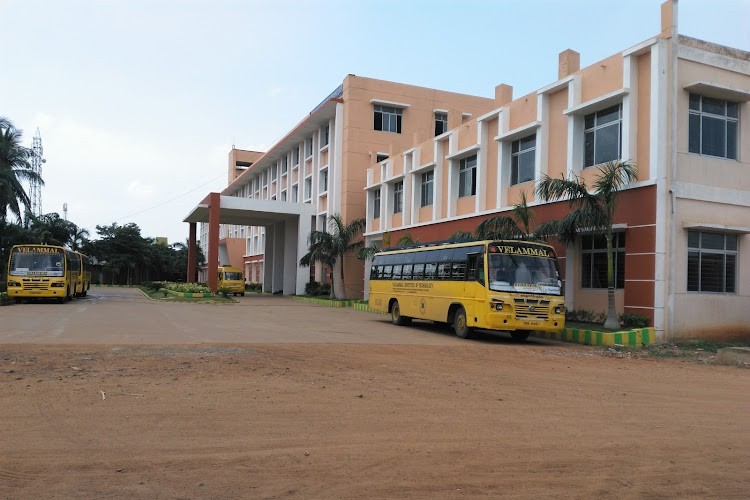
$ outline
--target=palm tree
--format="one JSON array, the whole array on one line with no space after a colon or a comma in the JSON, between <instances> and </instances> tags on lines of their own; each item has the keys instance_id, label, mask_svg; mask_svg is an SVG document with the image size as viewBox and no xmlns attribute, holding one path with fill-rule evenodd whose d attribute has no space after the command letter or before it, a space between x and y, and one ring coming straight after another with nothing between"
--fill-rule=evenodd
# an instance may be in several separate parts
<instances>
[{"instance_id":1,"label":"palm tree","mask_svg":"<svg viewBox=\"0 0 750 500\"><path fill-rule=\"evenodd\" d=\"M397 242L397 246L406 246L415 245L419 243L419 238L413 238L411 234L412 233L407 233L402 236L401 236Z\"/></svg>"},{"instance_id":2,"label":"palm tree","mask_svg":"<svg viewBox=\"0 0 750 500\"><path fill-rule=\"evenodd\" d=\"M80 228L74 224L71 228L71 233L69 243L71 250L81 250L85 244L88 240L90 234L88 230L84 228Z\"/></svg>"},{"instance_id":3,"label":"palm tree","mask_svg":"<svg viewBox=\"0 0 750 500\"><path fill-rule=\"evenodd\" d=\"M335 297L334 282L334 269L336 262L340 262L340 275L342 287L340 294L342 299L345 299L346 293L344 283L344 258L347 253L363 248L363 240L351 241L365 229L365 219L361 218L353 220L350 224L345 225L340 215L334 214L328 217L328 224L331 231L312 231L308 238L309 252L300 259L300 266L308 266L315 262L319 262L329 267L331 274L331 298Z\"/></svg>"},{"instance_id":4,"label":"palm tree","mask_svg":"<svg viewBox=\"0 0 750 500\"><path fill-rule=\"evenodd\" d=\"M38 173L32 170L29 160L32 153L30 149L21 145L22 131L16 129L8 119L0 117L0 218L5 219L9 212L15 214L20 224L22 212L30 212L31 201L20 181L38 181L40 185L44 183Z\"/></svg>"},{"instance_id":5,"label":"palm tree","mask_svg":"<svg viewBox=\"0 0 750 500\"><path fill-rule=\"evenodd\" d=\"M545 175L536 188L537 195L544 201L555 201L567 199L572 210L563 219L544 223L538 229L539 234L554 235L562 243L567 245L573 242L583 230L605 235L607 250L608 307L607 319L604 324L604 328L619 328L615 306L614 287L615 287L614 264L612 246L612 226L619 193L624 187L637 179L637 170L635 165L626 161L613 161L598 166L599 174L590 193L584 180L577 177L567 179L563 176L559 178L551 178Z\"/></svg>"},{"instance_id":6,"label":"palm tree","mask_svg":"<svg viewBox=\"0 0 750 500\"><path fill-rule=\"evenodd\" d=\"M484 220L477 226L476 233L476 237L481 240L494 239L515 239L528 240L533 238L531 231L531 226L534 220L534 215L532 210L528 206L525 192L521 192L521 201L512 208L510 216L498 216L489 218Z\"/></svg>"}]
</instances>

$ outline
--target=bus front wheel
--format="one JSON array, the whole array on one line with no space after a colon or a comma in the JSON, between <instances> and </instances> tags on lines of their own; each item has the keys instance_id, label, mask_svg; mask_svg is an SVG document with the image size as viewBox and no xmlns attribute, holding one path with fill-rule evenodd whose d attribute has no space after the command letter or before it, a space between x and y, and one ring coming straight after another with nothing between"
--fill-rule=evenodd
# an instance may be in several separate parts
<instances>
[{"instance_id":1,"label":"bus front wheel","mask_svg":"<svg viewBox=\"0 0 750 500\"><path fill-rule=\"evenodd\" d=\"M398 301L394 301L391 308L391 317L393 325L403 326L407 325L411 323L411 318L407 317L401 315L400 308Z\"/></svg>"},{"instance_id":2,"label":"bus front wheel","mask_svg":"<svg viewBox=\"0 0 750 500\"><path fill-rule=\"evenodd\" d=\"M467 318L465 310L463 307L459 307L454 314L453 325L455 333L459 338L466 339L470 338L472 334L472 328L469 327L467 323Z\"/></svg>"}]
</instances>

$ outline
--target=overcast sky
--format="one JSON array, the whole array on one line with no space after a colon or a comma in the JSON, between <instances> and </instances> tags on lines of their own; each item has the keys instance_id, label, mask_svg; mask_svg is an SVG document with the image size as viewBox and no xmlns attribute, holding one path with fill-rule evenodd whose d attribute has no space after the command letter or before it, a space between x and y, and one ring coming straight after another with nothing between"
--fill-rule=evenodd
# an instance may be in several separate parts
<instances>
[{"instance_id":1,"label":"overcast sky","mask_svg":"<svg viewBox=\"0 0 750 500\"><path fill-rule=\"evenodd\" d=\"M519 1L437 0L275 0L271 1L209 0L0 0L3 47L0 65L0 114L22 129L24 144L29 147L38 126L44 145L42 211L63 213L63 202L68 204L67 218L96 236L95 225L135 222L146 237L167 236L170 243L187 239L188 225L182 221L207 193L226 187L227 155L231 148L265 150L277 141L350 74L490 97L498 83L512 84L516 97L556 81L558 52L570 48L580 52L582 68L655 35L660 29L660 0L527 0ZM680 33L750 51L750 0L679 0Z\"/></svg>"}]
</instances>

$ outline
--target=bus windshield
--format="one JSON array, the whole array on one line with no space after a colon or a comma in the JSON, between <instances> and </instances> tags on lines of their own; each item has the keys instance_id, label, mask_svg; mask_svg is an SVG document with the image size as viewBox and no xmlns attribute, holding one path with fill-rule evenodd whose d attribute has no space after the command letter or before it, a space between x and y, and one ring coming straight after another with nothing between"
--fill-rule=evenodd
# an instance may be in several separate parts
<instances>
[{"instance_id":1,"label":"bus windshield","mask_svg":"<svg viewBox=\"0 0 750 500\"><path fill-rule=\"evenodd\" d=\"M224 272L224 276L223 279L226 280L241 280L243 279L242 274L241 272Z\"/></svg>"},{"instance_id":2,"label":"bus windshield","mask_svg":"<svg viewBox=\"0 0 750 500\"><path fill-rule=\"evenodd\" d=\"M562 287L555 259L536 256L493 253L488 255L489 275L489 288L493 291L534 293L554 295L562 295Z\"/></svg>"},{"instance_id":3,"label":"bus windshield","mask_svg":"<svg viewBox=\"0 0 750 500\"><path fill-rule=\"evenodd\" d=\"M12 252L9 269L9 274L15 276L56 276L60 277L64 275L64 257L62 252L56 253L18 252Z\"/></svg>"}]
</instances>

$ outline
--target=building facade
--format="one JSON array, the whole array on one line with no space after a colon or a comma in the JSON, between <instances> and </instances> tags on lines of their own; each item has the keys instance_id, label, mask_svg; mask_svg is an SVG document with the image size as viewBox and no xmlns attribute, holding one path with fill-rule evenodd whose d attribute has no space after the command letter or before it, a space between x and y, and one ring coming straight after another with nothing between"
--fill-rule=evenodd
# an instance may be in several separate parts
<instances>
[{"instance_id":1,"label":"building facade","mask_svg":"<svg viewBox=\"0 0 750 500\"><path fill-rule=\"evenodd\" d=\"M340 215L345 224L365 217L366 194L364 190L367 168L374 163L474 117L495 105L495 99L468 95L349 75L340 85L267 152L261 153L233 150L229 157L230 183L214 203L218 223L209 222L210 197L206 197L184 221L194 224L201 222L200 239L208 264L205 274L206 280L211 285L213 264L243 262L248 282L262 282L266 291L302 294L311 272L294 264L306 251L306 240L310 230L325 230L329 215ZM344 262L346 282L334 284L349 297L363 297L363 263L349 255ZM320 282L323 278L319 266L312 277ZM216 227L215 248L212 252L212 227ZM224 208L225 202L236 207L234 212ZM276 215L287 214L286 220L278 220ZM291 287L291 274L297 284Z\"/></svg>"},{"instance_id":2,"label":"building facade","mask_svg":"<svg viewBox=\"0 0 750 500\"><path fill-rule=\"evenodd\" d=\"M750 53L678 35L672 2L662 4L662 31L654 37L580 70L578 53L568 50L559 55L558 80L532 93L513 99L511 87L499 86L500 105L473 119L372 166L367 173L367 242L387 245L406 235L423 242L446 239L456 231L472 232L484 218L508 213L525 195L539 222L562 218L570 210L567 202L545 203L535 198L535 186L544 177L581 178L591 187L599 174L597 166L608 161L626 161L636 164L638 180L622 192L615 222L616 303L618 312L647 316L659 336L750 336L750 248L750 166ZM606 312L607 294L606 252L601 236L583 234L570 248L558 248L565 282L566 307Z\"/></svg>"},{"instance_id":3,"label":"building facade","mask_svg":"<svg viewBox=\"0 0 750 500\"><path fill-rule=\"evenodd\" d=\"M200 238L209 261L244 265L248 282L262 282L266 291L302 294L309 278L321 281L321 270L298 268L310 230L326 228L326 217L338 213L346 223L365 217L365 243L389 247L405 235L422 242L446 239L458 231L473 232L484 218L508 214L524 194L538 223L563 217L570 210L567 202L546 203L535 198L535 186L544 176L580 178L591 187L603 162L622 160L637 165L637 180L621 193L615 220L616 305L618 312L646 316L660 338L700 336L717 338L750 334L750 63L750 53L677 34L677 2L666 1L661 8L661 31L651 38L581 69L579 54L569 49L559 54L557 80L529 94L514 98L511 85L498 84L491 99L348 75L339 87L266 153L232 150L229 159L229 186L221 193L212 193L187 217L194 238L196 222L204 222ZM568 309L606 311L606 254L599 236L583 233L572 246L558 247ZM351 256L344 260L346 283L335 286L349 298L367 297L368 265Z\"/></svg>"}]
</instances>

